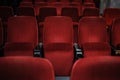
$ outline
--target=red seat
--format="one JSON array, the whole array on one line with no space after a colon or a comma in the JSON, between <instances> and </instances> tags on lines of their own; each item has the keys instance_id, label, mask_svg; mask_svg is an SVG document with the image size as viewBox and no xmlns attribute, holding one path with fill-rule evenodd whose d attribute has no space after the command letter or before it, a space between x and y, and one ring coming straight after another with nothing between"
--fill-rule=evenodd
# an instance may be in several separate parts
<instances>
[{"instance_id":1,"label":"red seat","mask_svg":"<svg viewBox=\"0 0 120 80\"><path fill-rule=\"evenodd\" d=\"M99 17L84 17L79 21L78 34L78 42L80 47L83 47L84 53L84 57L87 57L91 55L91 56L96 55L94 56L98 55L99 57L99 55L104 56L104 55L108 55L112 54L109 52L111 51L109 46L108 41L107 33L106 24L104 19ZM93 54L88 54L91 53Z\"/></svg>"},{"instance_id":2,"label":"red seat","mask_svg":"<svg viewBox=\"0 0 120 80\"><path fill-rule=\"evenodd\" d=\"M60 76L66 76L70 75L71 69L72 68L74 55L73 50L73 28L72 19L68 17L64 16L51 16L53 17L48 17L45 19L43 31L44 32L43 37L44 51L45 55L44 53L45 58L49 59L52 63L54 67L55 71L55 75ZM64 64L65 66L65 67L63 66Z\"/></svg>"},{"instance_id":3,"label":"red seat","mask_svg":"<svg viewBox=\"0 0 120 80\"><path fill-rule=\"evenodd\" d=\"M74 42L77 42L77 36L76 38L78 28L79 14L81 11L77 8L79 7L68 6L67 7L63 7L61 12L61 16L66 16L71 17L74 23Z\"/></svg>"},{"instance_id":4,"label":"red seat","mask_svg":"<svg viewBox=\"0 0 120 80\"><path fill-rule=\"evenodd\" d=\"M34 45L32 43L28 42L8 42L10 43L6 43L4 49L4 56L33 56L34 54L33 55L34 49Z\"/></svg>"},{"instance_id":5,"label":"red seat","mask_svg":"<svg viewBox=\"0 0 120 80\"><path fill-rule=\"evenodd\" d=\"M33 3L31 2L21 2L20 5L20 6L24 7L23 6L33 7Z\"/></svg>"},{"instance_id":6,"label":"red seat","mask_svg":"<svg viewBox=\"0 0 120 80\"><path fill-rule=\"evenodd\" d=\"M57 2L57 0L47 0L47 2Z\"/></svg>"},{"instance_id":7,"label":"red seat","mask_svg":"<svg viewBox=\"0 0 120 80\"><path fill-rule=\"evenodd\" d=\"M86 7L88 8L84 8L83 12L83 16L99 16L99 9L98 8L90 7Z\"/></svg>"},{"instance_id":8,"label":"red seat","mask_svg":"<svg viewBox=\"0 0 120 80\"><path fill-rule=\"evenodd\" d=\"M35 12L33 7L29 7L27 6L25 7L24 5L23 7L19 7L17 13L17 15L22 16L35 16Z\"/></svg>"},{"instance_id":9,"label":"red seat","mask_svg":"<svg viewBox=\"0 0 120 80\"><path fill-rule=\"evenodd\" d=\"M79 6L77 7L81 6L80 7L82 6L82 2L73 1L75 2L70 2L69 5L72 6ZM80 9L79 8L79 10L80 10Z\"/></svg>"},{"instance_id":10,"label":"red seat","mask_svg":"<svg viewBox=\"0 0 120 80\"><path fill-rule=\"evenodd\" d=\"M86 8L90 8L91 7L95 8L95 3L88 2L84 2L86 3L83 3L82 7L82 11Z\"/></svg>"},{"instance_id":11,"label":"red seat","mask_svg":"<svg viewBox=\"0 0 120 80\"><path fill-rule=\"evenodd\" d=\"M83 5L83 7L95 7L95 3L89 2L85 2Z\"/></svg>"},{"instance_id":12,"label":"red seat","mask_svg":"<svg viewBox=\"0 0 120 80\"><path fill-rule=\"evenodd\" d=\"M9 18L8 22L7 35L7 44L5 46L5 56L9 56L7 55L11 56L22 55L20 56L25 55L29 54L28 55L28 56L32 56L33 54L33 50L37 47L38 43L38 34L37 23L35 17L29 16L16 16L18 17L13 17ZM19 54L18 55L16 51L18 51L18 54L19 52L20 51L22 51L22 54ZM26 51L30 52L27 50L31 50L31 54L30 54L26 52ZM29 49L24 49L23 47L27 48Z\"/></svg>"},{"instance_id":13,"label":"red seat","mask_svg":"<svg viewBox=\"0 0 120 80\"><path fill-rule=\"evenodd\" d=\"M35 11L35 15L38 16L39 14L39 9L42 7L48 6L48 3L46 2L35 2L34 7Z\"/></svg>"},{"instance_id":14,"label":"red seat","mask_svg":"<svg viewBox=\"0 0 120 80\"><path fill-rule=\"evenodd\" d=\"M120 71L120 58L118 57L106 56L102 57L104 56L100 57L94 57L94 58L92 57L88 58L80 59L74 64L71 75L71 79L69 80L120 80L120 75L119 77Z\"/></svg>"},{"instance_id":15,"label":"red seat","mask_svg":"<svg viewBox=\"0 0 120 80\"><path fill-rule=\"evenodd\" d=\"M78 3L82 4L82 0L72 0L72 2L80 2Z\"/></svg>"},{"instance_id":16,"label":"red seat","mask_svg":"<svg viewBox=\"0 0 120 80\"><path fill-rule=\"evenodd\" d=\"M69 6L67 7L63 7L61 12L61 16L68 16L72 18L73 22L78 22L79 20L79 11L77 7Z\"/></svg>"},{"instance_id":17,"label":"red seat","mask_svg":"<svg viewBox=\"0 0 120 80\"><path fill-rule=\"evenodd\" d=\"M103 17L104 17L106 21L108 26L110 27L111 26L113 21L115 18L119 18L120 16L120 9L118 8L106 8L104 11Z\"/></svg>"},{"instance_id":18,"label":"red seat","mask_svg":"<svg viewBox=\"0 0 120 80\"><path fill-rule=\"evenodd\" d=\"M39 58L27 57L1 57L0 60L0 76L1 80L55 80L54 77L54 73L52 65L48 60Z\"/></svg>"},{"instance_id":19,"label":"red seat","mask_svg":"<svg viewBox=\"0 0 120 80\"><path fill-rule=\"evenodd\" d=\"M64 3L65 2L70 2L70 0L61 0L59 1Z\"/></svg>"},{"instance_id":20,"label":"red seat","mask_svg":"<svg viewBox=\"0 0 120 80\"><path fill-rule=\"evenodd\" d=\"M32 2L32 0L22 0L22 2Z\"/></svg>"},{"instance_id":21,"label":"red seat","mask_svg":"<svg viewBox=\"0 0 120 80\"><path fill-rule=\"evenodd\" d=\"M51 16L57 16L57 11L55 7L47 6L45 7L41 7L39 10L38 20L39 24L39 33L40 31L39 35L40 33L39 38L39 42L42 42L43 40L43 23L46 17Z\"/></svg>"},{"instance_id":22,"label":"red seat","mask_svg":"<svg viewBox=\"0 0 120 80\"><path fill-rule=\"evenodd\" d=\"M45 0L34 0L34 2L45 2Z\"/></svg>"},{"instance_id":23,"label":"red seat","mask_svg":"<svg viewBox=\"0 0 120 80\"><path fill-rule=\"evenodd\" d=\"M94 0L84 0L84 2L90 2L94 3Z\"/></svg>"},{"instance_id":24,"label":"red seat","mask_svg":"<svg viewBox=\"0 0 120 80\"><path fill-rule=\"evenodd\" d=\"M43 22L46 17L51 16L57 16L57 11L55 7L47 6L46 7L42 7L39 9L38 22Z\"/></svg>"}]
</instances>

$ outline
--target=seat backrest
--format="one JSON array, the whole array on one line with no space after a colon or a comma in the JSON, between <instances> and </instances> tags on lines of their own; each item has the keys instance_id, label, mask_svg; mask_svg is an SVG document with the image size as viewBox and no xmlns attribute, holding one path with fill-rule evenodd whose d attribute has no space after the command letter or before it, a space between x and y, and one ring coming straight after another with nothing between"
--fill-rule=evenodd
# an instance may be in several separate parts
<instances>
[{"instance_id":1,"label":"seat backrest","mask_svg":"<svg viewBox=\"0 0 120 80\"><path fill-rule=\"evenodd\" d=\"M32 0L22 0L22 2L32 2Z\"/></svg>"},{"instance_id":2,"label":"seat backrest","mask_svg":"<svg viewBox=\"0 0 120 80\"><path fill-rule=\"evenodd\" d=\"M44 40L44 45L46 45L50 43L62 43L60 42L65 43L71 43L72 45L73 39L73 31L72 27L73 29L72 24L73 26L71 19L71 18L63 16L54 16L50 17L47 17L45 20L44 26L43 31L44 29L43 33L44 31L43 37L44 35L44 39L43 42Z\"/></svg>"},{"instance_id":3,"label":"seat backrest","mask_svg":"<svg viewBox=\"0 0 120 80\"><path fill-rule=\"evenodd\" d=\"M72 2L77 2L82 3L82 0L72 0Z\"/></svg>"},{"instance_id":4,"label":"seat backrest","mask_svg":"<svg viewBox=\"0 0 120 80\"><path fill-rule=\"evenodd\" d=\"M57 16L57 11L55 7L45 6L47 7L41 7L39 10L38 20L39 22L43 22L47 16Z\"/></svg>"},{"instance_id":5,"label":"seat backrest","mask_svg":"<svg viewBox=\"0 0 120 80\"><path fill-rule=\"evenodd\" d=\"M120 80L119 73L120 75L120 68L119 70L120 66L120 59L119 57L107 56L103 56L99 57L90 57L88 58L80 59L74 64L71 75L71 80Z\"/></svg>"},{"instance_id":6,"label":"seat backrest","mask_svg":"<svg viewBox=\"0 0 120 80\"><path fill-rule=\"evenodd\" d=\"M13 80L55 80L54 77L54 73L52 65L48 60L39 58L27 57L1 57L0 60L0 74L1 74L0 76L1 80L10 80L8 79Z\"/></svg>"},{"instance_id":7,"label":"seat backrest","mask_svg":"<svg viewBox=\"0 0 120 80\"><path fill-rule=\"evenodd\" d=\"M23 43L21 42L26 43L24 42L29 43L33 43L34 47L35 48L38 44L38 31L36 18L31 16L19 16L15 17L10 17L8 20L7 36L7 42L12 43L10 42L14 43L12 42L19 43Z\"/></svg>"},{"instance_id":8,"label":"seat backrest","mask_svg":"<svg viewBox=\"0 0 120 80\"><path fill-rule=\"evenodd\" d=\"M107 8L104 10L103 17L104 17L106 21L108 26L111 26L114 19L119 18L120 16L120 9L118 8Z\"/></svg>"},{"instance_id":9,"label":"seat backrest","mask_svg":"<svg viewBox=\"0 0 120 80\"><path fill-rule=\"evenodd\" d=\"M95 7L95 3L87 2L86 1L83 5L83 8L90 7Z\"/></svg>"},{"instance_id":10,"label":"seat backrest","mask_svg":"<svg viewBox=\"0 0 120 80\"><path fill-rule=\"evenodd\" d=\"M71 7L73 6L69 7L71 6L67 7L63 7L61 12L61 16L67 16L71 17L74 22L78 22L79 18L79 14L78 9L77 7Z\"/></svg>"},{"instance_id":11,"label":"seat backrest","mask_svg":"<svg viewBox=\"0 0 120 80\"><path fill-rule=\"evenodd\" d=\"M47 0L47 2L57 2L57 0Z\"/></svg>"},{"instance_id":12,"label":"seat backrest","mask_svg":"<svg viewBox=\"0 0 120 80\"><path fill-rule=\"evenodd\" d=\"M88 8L84 8L83 12L83 16L99 16L99 9L98 8L90 7L86 7Z\"/></svg>"},{"instance_id":13,"label":"seat backrest","mask_svg":"<svg viewBox=\"0 0 120 80\"><path fill-rule=\"evenodd\" d=\"M58 0L61 2L70 2L70 0Z\"/></svg>"},{"instance_id":14,"label":"seat backrest","mask_svg":"<svg viewBox=\"0 0 120 80\"><path fill-rule=\"evenodd\" d=\"M94 3L94 0L84 0L84 2L90 2Z\"/></svg>"},{"instance_id":15,"label":"seat backrest","mask_svg":"<svg viewBox=\"0 0 120 80\"><path fill-rule=\"evenodd\" d=\"M3 22L7 22L8 18L14 15L13 10L11 7L5 6L0 6L0 16Z\"/></svg>"},{"instance_id":16,"label":"seat backrest","mask_svg":"<svg viewBox=\"0 0 120 80\"><path fill-rule=\"evenodd\" d=\"M88 16L90 17L84 17L79 21L78 34L78 41L79 45L81 45L87 42L107 42L107 36L106 23L104 19L105 18L95 17L91 16L93 17Z\"/></svg>"},{"instance_id":17,"label":"seat backrest","mask_svg":"<svg viewBox=\"0 0 120 80\"><path fill-rule=\"evenodd\" d=\"M19 7L17 13L17 15L22 16L35 16L35 12L33 7L31 7L25 6L27 7L23 6L25 7Z\"/></svg>"},{"instance_id":18,"label":"seat backrest","mask_svg":"<svg viewBox=\"0 0 120 80\"><path fill-rule=\"evenodd\" d=\"M36 2L45 2L45 0L33 0Z\"/></svg>"},{"instance_id":19,"label":"seat backrest","mask_svg":"<svg viewBox=\"0 0 120 80\"><path fill-rule=\"evenodd\" d=\"M115 47L119 46L120 48L120 36L119 38L120 30L120 18L116 19L115 19L112 26L111 37L111 41L113 46Z\"/></svg>"},{"instance_id":20,"label":"seat backrest","mask_svg":"<svg viewBox=\"0 0 120 80\"><path fill-rule=\"evenodd\" d=\"M43 37L44 51L45 55L44 53L45 58L49 59L52 63L54 67L55 71L55 75L60 76L68 76L70 75L71 67L72 69L74 55L73 50L73 26L72 19L68 17L64 16L50 16L52 17L47 17L45 20L43 30ZM65 64L67 64L65 69L63 66Z\"/></svg>"},{"instance_id":21,"label":"seat backrest","mask_svg":"<svg viewBox=\"0 0 120 80\"><path fill-rule=\"evenodd\" d=\"M25 6L32 7L33 7L33 3L31 2L21 2L20 5L20 7L25 7L23 6L27 7Z\"/></svg>"}]
</instances>

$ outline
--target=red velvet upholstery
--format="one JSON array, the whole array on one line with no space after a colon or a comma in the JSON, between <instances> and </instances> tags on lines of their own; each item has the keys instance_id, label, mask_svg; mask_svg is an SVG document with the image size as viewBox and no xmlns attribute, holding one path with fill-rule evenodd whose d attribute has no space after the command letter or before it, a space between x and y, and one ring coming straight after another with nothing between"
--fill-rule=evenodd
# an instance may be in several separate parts
<instances>
[{"instance_id":1,"label":"red velvet upholstery","mask_svg":"<svg viewBox=\"0 0 120 80\"><path fill-rule=\"evenodd\" d=\"M107 34L106 24L104 19L99 17L84 17L79 21L78 34L78 42L79 46L84 48L86 48L82 50L84 50L84 54L85 56L89 55L88 56L90 55L93 56L93 54L95 55L107 55L109 54L110 56L110 48L108 43ZM102 53L100 54L96 53L96 51L97 49L97 52ZM104 46L105 50L100 48L103 48Z\"/></svg>"},{"instance_id":2,"label":"red velvet upholstery","mask_svg":"<svg viewBox=\"0 0 120 80\"><path fill-rule=\"evenodd\" d=\"M84 2L90 2L94 3L94 1L92 0L84 0Z\"/></svg>"},{"instance_id":3,"label":"red velvet upholstery","mask_svg":"<svg viewBox=\"0 0 120 80\"><path fill-rule=\"evenodd\" d=\"M86 1L83 5L83 7L95 7L95 3L87 2Z\"/></svg>"},{"instance_id":4,"label":"red velvet upholstery","mask_svg":"<svg viewBox=\"0 0 120 80\"><path fill-rule=\"evenodd\" d=\"M28 42L26 43L30 42L34 44L34 46L35 48L38 44L38 34L37 23L35 17L29 16L16 16L18 17L13 17L9 18L8 22L8 26L7 30L8 34L7 37L8 35L7 40L7 42ZM15 34L16 33L18 34Z\"/></svg>"},{"instance_id":5,"label":"red velvet upholstery","mask_svg":"<svg viewBox=\"0 0 120 80\"><path fill-rule=\"evenodd\" d=\"M80 11L80 6L72 7L74 6L66 6L68 7L63 7L61 11L61 16L66 16L71 17L74 23L74 42L77 42L77 36L76 38L78 28L78 24L80 13L82 13L81 9ZM78 9L78 7L79 7L79 8Z\"/></svg>"},{"instance_id":6,"label":"red velvet upholstery","mask_svg":"<svg viewBox=\"0 0 120 80\"><path fill-rule=\"evenodd\" d=\"M46 2L35 2L34 7L35 11L35 15L38 16L39 14L39 9L42 7L48 6L48 3Z\"/></svg>"},{"instance_id":7,"label":"red velvet upholstery","mask_svg":"<svg viewBox=\"0 0 120 80\"><path fill-rule=\"evenodd\" d=\"M39 10L38 20L39 22L43 22L46 17L49 16L56 16L57 15L57 11L55 7L45 6L47 7L41 7Z\"/></svg>"},{"instance_id":8,"label":"red velvet upholstery","mask_svg":"<svg viewBox=\"0 0 120 80\"><path fill-rule=\"evenodd\" d=\"M72 19L68 17L62 16L53 16L51 17L47 17L45 20L43 31L44 31L43 38L43 39L45 58L49 59L52 63L55 70L55 74L59 76L66 76L70 75L71 69L72 68L74 55L73 50L73 29L72 25L73 27ZM65 68L64 66L65 64Z\"/></svg>"},{"instance_id":9,"label":"red velvet upholstery","mask_svg":"<svg viewBox=\"0 0 120 80\"><path fill-rule=\"evenodd\" d=\"M42 42L43 40L43 23L46 17L51 16L57 16L57 9L55 7L49 6L45 6L47 7L41 7L39 10L38 20L39 24L39 33L40 31L39 35L40 33L39 38L40 38L39 41Z\"/></svg>"},{"instance_id":10,"label":"red velvet upholstery","mask_svg":"<svg viewBox=\"0 0 120 80\"><path fill-rule=\"evenodd\" d=\"M90 7L86 7L88 8L84 8L83 12L83 16L99 16L99 9L98 8Z\"/></svg>"},{"instance_id":11,"label":"red velvet upholstery","mask_svg":"<svg viewBox=\"0 0 120 80\"><path fill-rule=\"evenodd\" d=\"M24 7L23 6L33 7L33 3L31 2L21 2L20 5L20 6Z\"/></svg>"},{"instance_id":12,"label":"red velvet upholstery","mask_svg":"<svg viewBox=\"0 0 120 80\"><path fill-rule=\"evenodd\" d=\"M77 6L81 8L78 10L81 10L82 4L82 2L77 2L77 0L68 4L70 4L70 6Z\"/></svg>"},{"instance_id":13,"label":"red velvet upholstery","mask_svg":"<svg viewBox=\"0 0 120 80\"><path fill-rule=\"evenodd\" d=\"M59 1L64 3L65 2L70 2L70 0L61 0Z\"/></svg>"},{"instance_id":14,"label":"red velvet upholstery","mask_svg":"<svg viewBox=\"0 0 120 80\"><path fill-rule=\"evenodd\" d=\"M69 80L120 80L120 68L119 70L120 66L120 57L104 56L104 57L102 56L100 57L92 57L81 59L80 59L74 64L71 75L71 79Z\"/></svg>"},{"instance_id":15,"label":"red velvet upholstery","mask_svg":"<svg viewBox=\"0 0 120 80\"><path fill-rule=\"evenodd\" d=\"M26 43L6 43L4 49L4 56L33 56L34 46L32 43L28 43L24 42Z\"/></svg>"},{"instance_id":16,"label":"red velvet upholstery","mask_svg":"<svg viewBox=\"0 0 120 80\"><path fill-rule=\"evenodd\" d=\"M32 0L22 0L22 2L32 2Z\"/></svg>"},{"instance_id":17,"label":"red velvet upholstery","mask_svg":"<svg viewBox=\"0 0 120 80\"><path fill-rule=\"evenodd\" d=\"M72 0L72 2L80 2L78 3L82 4L82 0Z\"/></svg>"},{"instance_id":18,"label":"red velvet upholstery","mask_svg":"<svg viewBox=\"0 0 120 80\"><path fill-rule=\"evenodd\" d=\"M104 10L104 14L103 15L106 21L108 26L111 26L113 22L113 20L120 17L120 9L118 8L107 8Z\"/></svg>"},{"instance_id":19,"label":"red velvet upholstery","mask_svg":"<svg viewBox=\"0 0 120 80\"><path fill-rule=\"evenodd\" d=\"M22 8L22 6L18 8L17 15L22 16L35 16L35 12L33 7L31 7L25 6L27 7L23 6Z\"/></svg>"},{"instance_id":20,"label":"red velvet upholstery","mask_svg":"<svg viewBox=\"0 0 120 80\"><path fill-rule=\"evenodd\" d=\"M79 25L78 30L79 31L78 34L78 40L80 45L84 44L82 43L91 42L107 42L107 35L106 24L104 19L99 17L95 17L91 16L92 17L88 16L90 17L84 17L79 21Z\"/></svg>"},{"instance_id":21,"label":"red velvet upholstery","mask_svg":"<svg viewBox=\"0 0 120 80\"><path fill-rule=\"evenodd\" d=\"M85 8L95 8L95 3L87 2L85 2L82 6L82 12L83 12Z\"/></svg>"},{"instance_id":22,"label":"red velvet upholstery","mask_svg":"<svg viewBox=\"0 0 120 80\"><path fill-rule=\"evenodd\" d=\"M57 0L47 0L47 2L57 2Z\"/></svg>"},{"instance_id":23,"label":"red velvet upholstery","mask_svg":"<svg viewBox=\"0 0 120 80\"><path fill-rule=\"evenodd\" d=\"M96 43L92 42L94 43L87 43L83 44L82 48L83 46L84 56L85 57L93 57L96 56L94 57L99 56L104 56L112 54L111 53L110 45L107 43Z\"/></svg>"},{"instance_id":24,"label":"red velvet upholstery","mask_svg":"<svg viewBox=\"0 0 120 80\"><path fill-rule=\"evenodd\" d=\"M32 50L37 47L38 43L38 34L37 23L35 17L29 16L16 16L18 17L13 17L9 18L8 22L7 35L7 43L18 43L19 48L22 48L20 47L21 43L31 43L33 45L33 49ZM7 52L5 52L5 55L7 55ZM10 48L10 45L9 46Z\"/></svg>"},{"instance_id":25,"label":"red velvet upholstery","mask_svg":"<svg viewBox=\"0 0 120 80\"><path fill-rule=\"evenodd\" d=\"M114 21L112 27L112 28L111 41L113 46L115 47L120 46L120 36L119 38L120 30L120 18L115 20Z\"/></svg>"},{"instance_id":26,"label":"red velvet upholstery","mask_svg":"<svg viewBox=\"0 0 120 80\"><path fill-rule=\"evenodd\" d=\"M78 22L79 20L79 11L77 7L69 6L67 7L63 7L61 13L62 16L67 16L71 17L74 22Z\"/></svg>"},{"instance_id":27,"label":"red velvet upholstery","mask_svg":"<svg viewBox=\"0 0 120 80\"><path fill-rule=\"evenodd\" d=\"M45 2L45 0L33 0L36 2Z\"/></svg>"},{"instance_id":28,"label":"red velvet upholstery","mask_svg":"<svg viewBox=\"0 0 120 80\"><path fill-rule=\"evenodd\" d=\"M54 73L52 65L48 60L39 58L27 57L1 57L0 60L0 79L3 80L55 80L54 77Z\"/></svg>"}]
</instances>

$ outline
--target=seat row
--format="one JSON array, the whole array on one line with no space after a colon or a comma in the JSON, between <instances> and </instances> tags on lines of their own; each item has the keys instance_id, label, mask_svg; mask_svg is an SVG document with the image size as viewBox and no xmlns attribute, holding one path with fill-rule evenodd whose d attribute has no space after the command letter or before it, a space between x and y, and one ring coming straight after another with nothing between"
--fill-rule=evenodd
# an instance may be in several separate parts
<instances>
[{"instance_id":1,"label":"seat row","mask_svg":"<svg viewBox=\"0 0 120 80\"><path fill-rule=\"evenodd\" d=\"M7 40L4 47L4 56L32 56L37 54L37 56L41 56L49 60L53 65L55 70L55 74L61 76L65 76L70 75L70 72L75 59L82 57L102 56L111 56L111 46L110 46L107 34L106 24L104 19L99 17L84 17L79 21L78 34L78 45L74 45L73 27L73 23L71 18L66 16L51 16L46 18L44 23L43 32L43 45L38 45L38 31L37 22L35 18L36 17L28 16L15 16L17 17L12 17L8 19L7 34ZM120 19L117 19L113 24L111 40L112 38L112 47L115 52L114 55L119 55L119 45L120 41L119 39L119 35L118 35L120 31L119 32ZM66 64L66 68L62 66ZM2 35L1 38L2 40Z\"/></svg>"},{"instance_id":2,"label":"seat row","mask_svg":"<svg viewBox=\"0 0 120 80\"><path fill-rule=\"evenodd\" d=\"M22 0L22 2L95 2L92 0Z\"/></svg>"},{"instance_id":3,"label":"seat row","mask_svg":"<svg viewBox=\"0 0 120 80\"><path fill-rule=\"evenodd\" d=\"M27 57L20 57L16 56L18 57L4 57L0 58L0 79L3 80L35 80L55 80L55 76L53 67L51 63L46 59L39 58ZM96 57L80 59L77 61L75 63L72 68L70 80L101 80L99 79L106 80L120 80L119 73L120 75L120 68L119 70L120 64L120 58L118 57L107 56L105 57ZM64 68L66 68L65 64L64 66L63 64Z\"/></svg>"},{"instance_id":4,"label":"seat row","mask_svg":"<svg viewBox=\"0 0 120 80\"><path fill-rule=\"evenodd\" d=\"M66 6L56 9L58 8L54 7L50 6L52 7L42 7L35 10L34 9L33 7L27 7L23 6L25 7L20 7L17 12L17 15L23 15L28 16L26 15L31 16L37 15L40 16L46 16L44 17L49 16L54 16L58 15L69 16L73 18L73 22L74 20L74 19L78 20L80 16L89 15L96 16L94 15L98 16L99 14L99 9L95 8L88 8L83 11L79 10L80 8L81 7L77 8L79 7L73 7L73 8L69 6ZM103 17L104 17L106 21L108 26L111 26L112 24L112 20L113 22L114 18L118 18L120 16L119 13L120 13L120 9L118 8L107 8L104 10ZM0 7L0 16L4 22L6 22L8 18L9 17L14 16L13 9L9 7ZM62 12L61 9L62 8ZM51 14L48 14L49 13ZM76 18L77 16L77 19Z\"/></svg>"}]
</instances>

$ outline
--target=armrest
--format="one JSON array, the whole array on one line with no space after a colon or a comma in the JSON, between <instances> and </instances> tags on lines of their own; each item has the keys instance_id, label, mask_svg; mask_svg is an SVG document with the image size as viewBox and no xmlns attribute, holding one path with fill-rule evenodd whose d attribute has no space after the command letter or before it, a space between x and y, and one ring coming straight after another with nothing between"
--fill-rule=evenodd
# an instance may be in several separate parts
<instances>
[{"instance_id":1,"label":"armrest","mask_svg":"<svg viewBox=\"0 0 120 80\"><path fill-rule=\"evenodd\" d=\"M79 47L77 43L74 43L75 54L75 58L76 60L80 58L83 58L83 50L80 48Z\"/></svg>"},{"instance_id":2,"label":"armrest","mask_svg":"<svg viewBox=\"0 0 120 80\"><path fill-rule=\"evenodd\" d=\"M112 55L119 55L120 57L120 49L115 47L112 45L111 44L112 51Z\"/></svg>"},{"instance_id":3,"label":"armrest","mask_svg":"<svg viewBox=\"0 0 120 80\"><path fill-rule=\"evenodd\" d=\"M43 57L43 45L44 44L40 43L39 44L34 50L34 56L37 57Z\"/></svg>"}]
</instances>

